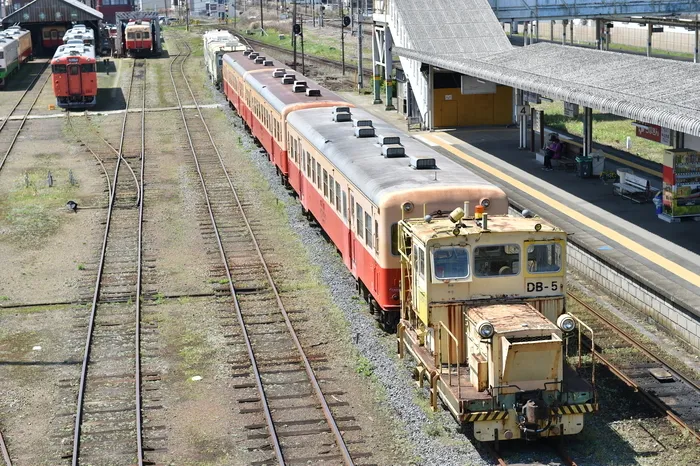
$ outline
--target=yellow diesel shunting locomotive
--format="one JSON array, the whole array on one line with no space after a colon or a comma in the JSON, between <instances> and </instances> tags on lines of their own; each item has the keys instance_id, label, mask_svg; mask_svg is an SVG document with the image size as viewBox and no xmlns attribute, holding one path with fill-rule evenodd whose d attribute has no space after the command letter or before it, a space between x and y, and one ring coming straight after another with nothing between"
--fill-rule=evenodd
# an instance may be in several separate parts
<instances>
[{"instance_id":1,"label":"yellow diesel shunting locomotive","mask_svg":"<svg viewBox=\"0 0 700 466\"><path fill-rule=\"evenodd\" d=\"M398 330L399 353L410 352L416 360L419 384L428 379L431 390L431 404L436 410L438 396L461 424L473 423L474 437L481 441L540 438L576 434L582 430L584 413L597 411L594 387L565 362L565 339L582 323L564 311L566 233L537 219L506 216L489 217L477 212L474 218L465 218L464 213L469 211L466 205L445 216L435 215L417 219L403 219L399 225L399 248L402 260L402 318Z\"/></svg>"}]
</instances>

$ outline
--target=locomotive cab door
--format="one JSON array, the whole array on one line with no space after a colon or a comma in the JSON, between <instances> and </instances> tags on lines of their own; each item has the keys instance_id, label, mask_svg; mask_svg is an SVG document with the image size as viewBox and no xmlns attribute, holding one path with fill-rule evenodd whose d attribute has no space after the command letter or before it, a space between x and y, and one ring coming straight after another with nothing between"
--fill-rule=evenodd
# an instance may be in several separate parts
<instances>
[{"instance_id":1,"label":"locomotive cab door","mask_svg":"<svg viewBox=\"0 0 700 466\"><path fill-rule=\"evenodd\" d=\"M68 70L68 89L69 95L78 95L82 94L82 88L80 68L80 64L71 64L67 66Z\"/></svg>"}]
</instances>

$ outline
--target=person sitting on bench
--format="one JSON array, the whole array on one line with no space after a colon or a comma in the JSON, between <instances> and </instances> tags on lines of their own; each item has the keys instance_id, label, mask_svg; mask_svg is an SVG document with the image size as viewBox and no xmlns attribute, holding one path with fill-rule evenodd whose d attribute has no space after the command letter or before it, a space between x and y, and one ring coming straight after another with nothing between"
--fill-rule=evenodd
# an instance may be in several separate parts
<instances>
[{"instance_id":1,"label":"person sitting on bench","mask_svg":"<svg viewBox=\"0 0 700 466\"><path fill-rule=\"evenodd\" d=\"M563 146L559 139L557 134L552 133L550 136L550 140L549 144L545 150L544 165L543 170L551 171L552 169L551 159L560 159Z\"/></svg>"}]
</instances>

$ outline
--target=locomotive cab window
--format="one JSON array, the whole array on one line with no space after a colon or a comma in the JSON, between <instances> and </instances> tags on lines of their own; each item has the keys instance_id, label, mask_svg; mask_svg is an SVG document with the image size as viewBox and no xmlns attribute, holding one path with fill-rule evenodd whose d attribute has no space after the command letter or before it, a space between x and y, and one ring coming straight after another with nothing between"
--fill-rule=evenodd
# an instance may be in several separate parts
<instances>
[{"instance_id":1,"label":"locomotive cab window","mask_svg":"<svg viewBox=\"0 0 700 466\"><path fill-rule=\"evenodd\" d=\"M81 65L69 65L68 67L68 71L70 75L78 75L79 73L79 66Z\"/></svg>"},{"instance_id":2,"label":"locomotive cab window","mask_svg":"<svg viewBox=\"0 0 700 466\"><path fill-rule=\"evenodd\" d=\"M538 243L528 245L527 250L527 271L530 273L555 273L561 271L562 257L562 248L560 243Z\"/></svg>"},{"instance_id":3,"label":"locomotive cab window","mask_svg":"<svg viewBox=\"0 0 700 466\"><path fill-rule=\"evenodd\" d=\"M52 72L55 73L65 73L67 72L66 65L58 64L60 65L52 65Z\"/></svg>"},{"instance_id":4,"label":"locomotive cab window","mask_svg":"<svg viewBox=\"0 0 700 466\"><path fill-rule=\"evenodd\" d=\"M150 36L149 32L144 32L143 34L143 38L145 39L149 39L150 37Z\"/></svg>"},{"instance_id":5,"label":"locomotive cab window","mask_svg":"<svg viewBox=\"0 0 700 466\"><path fill-rule=\"evenodd\" d=\"M433 276L433 280L463 280L469 277L469 254L467 248L460 246L444 246L432 250L431 253Z\"/></svg>"},{"instance_id":6,"label":"locomotive cab window","mask_svg":"<svg viewBox=\"0 0 700 466\"><path fill-rule=\"evenodd\" d=\"M127 39L132 40L135 38L134 33L132 32L128 32L127 35Z\"/></svg>"},{"instance_id":7,"label":"locomotive cab window","mask_svg":"<svg viewBox=\"0 0 700 466\"><path fill-rule=\"evenodd\" d=\"M493 245L476 247L474 250L474 262L475 276L480 277L509 276L518 275L520 270L520 246L516 244L509 244L505 245Z\"/></svg>"},{"instance_id":8,"label":"locomotive cab window","mask_svg":"<svg viewBox=\"0 0 700 466\"><path fill-rule=\"evenodd\" d=\"M95 64L82 64L81 67L81 71L85 73L90 72L95 72Z\"/></svg>"}]
</instances>

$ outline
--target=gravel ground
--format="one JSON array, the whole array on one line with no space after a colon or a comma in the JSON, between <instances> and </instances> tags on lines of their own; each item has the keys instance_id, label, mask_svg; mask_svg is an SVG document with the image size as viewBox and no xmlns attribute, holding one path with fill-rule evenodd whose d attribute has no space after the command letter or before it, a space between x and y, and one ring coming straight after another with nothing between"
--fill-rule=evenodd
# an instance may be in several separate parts
<instances>
[{"instance_id":1,"label":"gravel ground","mask_svg":"<svg viewBox=\"0 0 700 466\"><path fill-rule=\"evenodd\" d=\"M280 184L273 165L262 154L251 138L247 135L242 138L243 147L247 149L251 162L256 165L267 180L275 196L284 203L291 227L306 247L309 260L320 270L321 278L332 294L333 302L343 313L347 321L350 335L355 335L357 351L371 363L373 376L384 391L382 395L399 421L405 438L414 449L413 454L405 454L408 463L414 461L419 464L463 465L478 465L487 464L469 440L457 432L457 423L445 412L431 413L428 407L425 394L419 394L410 376L409 367L397 359L395 352L395 339L378 328L372 316L367 312L365 303L357 298L354 279L344 265L334 246L326 241L316 228L309 224L301 213L300 205L291 199L289 192ZM236 132L244 133L242 122L234 111L225 111ZM227 107L223 94L216 94L221 105Z\"/></svg>"}]
</instances>

